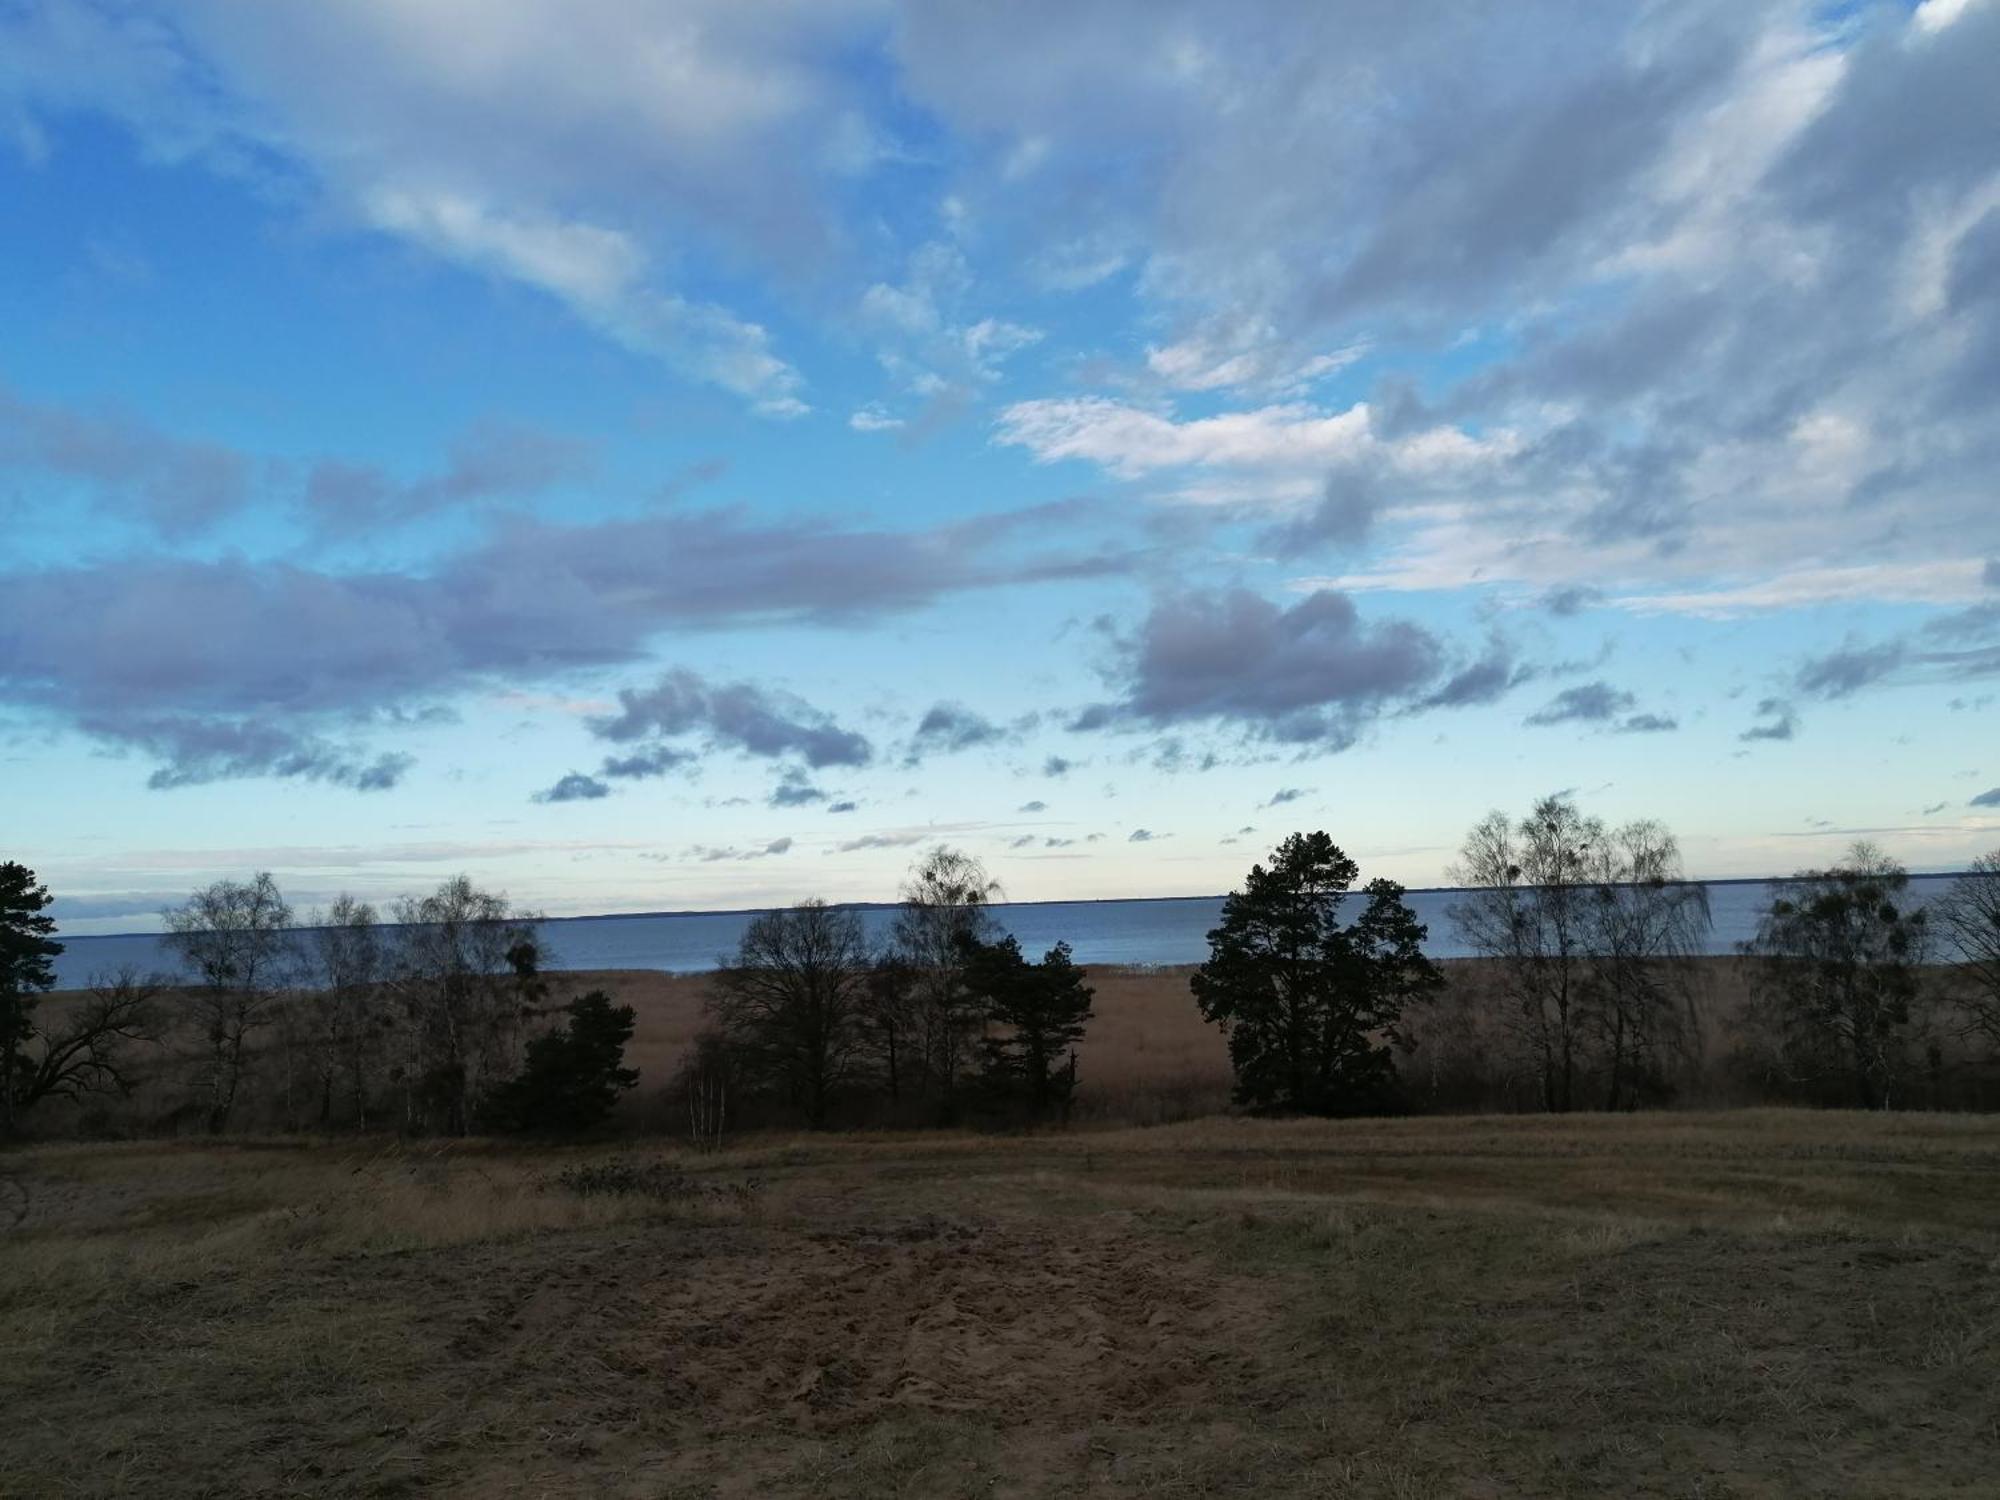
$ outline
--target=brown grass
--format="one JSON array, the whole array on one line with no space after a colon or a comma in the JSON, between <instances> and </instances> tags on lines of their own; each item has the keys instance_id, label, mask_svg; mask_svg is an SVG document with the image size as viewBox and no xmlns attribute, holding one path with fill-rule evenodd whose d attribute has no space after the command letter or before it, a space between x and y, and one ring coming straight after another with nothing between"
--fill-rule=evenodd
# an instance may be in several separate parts
<instances>
[{"instance_id":1,"label":"brown grass","mask_svg":"<svg viewBox=\"0 0 2000 1500\"><path fill-rule=\"evenodd\" d=\"M2000 1119L1750 1111L1583 1118L1479 1118L1331 1123L1238 1120L998 1138L948 1134L762 1138L704 1158L652 1143L564 1151L314 1142L52 1146L2 1156L0 1232L0 1495L1336 1495L1990 1495L2000 1456ZM579 1199L558 1185L565 1166L617 1158L663 1162L717 1192Z\"/></svg>"}]
</instances>

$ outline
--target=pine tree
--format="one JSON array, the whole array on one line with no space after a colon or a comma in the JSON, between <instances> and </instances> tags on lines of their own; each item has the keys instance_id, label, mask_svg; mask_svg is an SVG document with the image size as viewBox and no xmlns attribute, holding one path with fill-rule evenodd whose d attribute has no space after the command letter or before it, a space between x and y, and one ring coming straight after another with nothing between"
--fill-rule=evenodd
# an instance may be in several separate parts
<instances>
[{"instance_id":1,"label":"pine tree","mask_svg":"<svg viewBox=\"0 0 2000 1500\"><path fill-rule=\"evenodd\" d=\"M1360 1113L1385 1106L1395 1071L1391 1051L1404 1005L1437 989L1442 980L1419 946L1427 932L1404 902L1401 886L1380 878L1366 886L1367 905L1352 925L1342 925L1340 911L1359 868L1323 832L1291 835L1274 853L1269 867L1254 865L1242 890L1227 897L1221 924L1209 934L1211 957L1193 977L1192 987L1204 1018L1224 1027L1235 1071L1237 1101L1259 1108L1332 1114Z\"/></svg>"},{"instance_id":2,"label":"pine tree","mask_svg":"<svg viewBox=\"0 0 2000 1500\"><path fill-rule=\"evenodd\" d=\"M594 990L567 1005L567 1025L530 1040L521 1072L495 1090L488 1107L489 1120L502 1129L555 1133L587 1130L604 1120L622 1092L636 1086L639 1070L623 1066L624 1048L635 1028L635 1010L630 1006L613 1006L606 993Z\"/></svg>"},{"instance_id":3,"label":"pine tree","mask_svg":"<svg viewBox=\"0 0 2000 1500\"><path fill-rule=\"evenodd\" d=\"M55 986L53 959L63 951L63 945L51 938L56 923L44 913L54 899L29 868L11 861L0 864L0 1136L13 1133L18 1107L30 1085L33 1068L26 1048L35 1031L33 1015L37 997Z\"/></svg>"},{"instance_id":4,"label":"pine tree","mask_svg":"<svg viewBox=\"0 0 2000 1500\"><path fill-rule=\"evenodd\" d=\"M982 1040L985 1077L998 1091L1024 1096L1038 1116L1057 1106L1068 1109L1076 1082L1073 1051L1092 1015L1093 994L1066 943L1058 943L1037 963L1027 962L1015 937L1009 936L994 944L970 940L963 945L966 990L983 1004L988 1024L1000 1029Z\"/></svg>"}]
</instances>

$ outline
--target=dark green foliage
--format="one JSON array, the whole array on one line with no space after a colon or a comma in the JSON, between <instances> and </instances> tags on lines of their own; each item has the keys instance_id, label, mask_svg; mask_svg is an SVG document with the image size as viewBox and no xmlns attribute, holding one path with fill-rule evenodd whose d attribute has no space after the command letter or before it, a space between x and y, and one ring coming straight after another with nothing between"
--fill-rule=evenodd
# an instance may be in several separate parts
<instances>
[{"instance_id":1,"label":"dark green foliage","mask_svg":"<svg viewBox=\"0 0 2000 1500\"><path fill-rule=\"evenodd\" d=\"M1192 978L1192 989L1205 1018L1225 1028L1240 1102L1259 1109L1349 1115L1384 1108L1390 1100L1395 1073L1392 1051L1404 1006L1437 990L1442 979L1419 947L1427 931L1404 902L1401 886L1380 878L1366 886L1367 906L1352 924L1342 925L1342 908L1359 868L1322 832L1292 835L1274 853L1269 867L1254 865L1242 890L1226 898L1221 925L1209 934L1211 957Z\"/></svg>"},{"instance_id":2,"label":"dark green foliage","mask_svg":"<svg viewBox=\"0 0 2000 1500\"><path fill-rule=\"evenodd\" d=\"M0 1133L10 1133L30 1087L34 1069L26 1048L34 1032L35 997L54 987L53 960L64 948L51 937L56 925L44 912L54 899L29 868L14 861L0 863Z\"/></svg>"},{"instance_id":3,"label":"dark green foliage","mask_svg":"<svg viewBox=\"0 0 2000 1500\"><path fill-rule=\"evenodd\" d=\"M613 1006L607 994L594 990L566 1006L568 1023L561 1029L544 1033L529 1042L522 1071L495 1091L487 1111L493 1125L513 1131L555 1133L584 1131L600 1123L613 1107L620 1093L635 1086L639 1072L623 1066L623 1051L634 1030L635 1013L631 1006Z\"/></svg>"},{"instance_id":4,"label":"dark green foliage","mask_svg":"<svg viewBox=\"0 0 2000 1500\"><path fill-rule=\"evenodd\" d=\"M1091 1017L1092 989L1084 983L1083 971L1073 963L1067 943L1058 943L1037 963L1027 962L1016 939L1010 936L994 944L968 939L962 947L966 990L983 1005L987 1022L1001 1030L981 1040L985 1080L998 1093L1024 1099L1038 1115L1069 1104L1076 1084L1074 1049Z\"/></svg>"},{"instance_id":5,"label":"dark green foliage","mask_svg":"<svg viewBox=\"0 0 2000 1500\"><path fill-rule=\"evenodd\" d=\"M1781 1066L1794 1082L1834 1081L1863 1108L1889 1107L1903 1071L1929 934L1925 912L1907 900L1908 874L1902 866L1866 844L1854 846L1845 865L1802 873L1781 884L1745 953L1758 960L1752 972L1753 1006L1750 1020L1775 1041Z\"/></svg>"}]
</instances>

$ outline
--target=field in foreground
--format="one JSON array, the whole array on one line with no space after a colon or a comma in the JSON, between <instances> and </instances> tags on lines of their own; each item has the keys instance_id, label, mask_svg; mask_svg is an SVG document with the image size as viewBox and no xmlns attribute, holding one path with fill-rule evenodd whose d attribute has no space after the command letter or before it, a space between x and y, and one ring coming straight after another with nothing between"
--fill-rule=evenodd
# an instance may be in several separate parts
<instances>
[{"instance_id":1,"label":"field in foreground","mask_svg":"<svg viewBox=\"0 0 2000 1500\"><path fill-rule=\"evenodd\" d=\"M916 1495L1926 1495L2000 1490L2000 1119L1755 1113L1294 1123L1235 1120L1064 1136L783 1138L701 1157L650 1144L568 1151L327 1143L58 1146L0 1155L0 1495ZM617 1162L644 1191L577 1196L561 1174Z\"/></svg>"}]
</instances>

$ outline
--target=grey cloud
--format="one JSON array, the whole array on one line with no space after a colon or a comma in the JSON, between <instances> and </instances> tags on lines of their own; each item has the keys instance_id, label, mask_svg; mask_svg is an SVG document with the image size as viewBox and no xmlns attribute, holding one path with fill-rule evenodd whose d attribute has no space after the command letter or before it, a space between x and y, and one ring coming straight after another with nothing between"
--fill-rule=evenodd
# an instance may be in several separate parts
<instances>
[{"instance_id":1,"label":"grey cloud","mask_svg":"<svg viewBox=\"0 0 2000 1500\"><path fill-rule=\"evenodd\" d=\"M1997 786L1972 798L1968 805L1974 807L2000 807L2000 786Z\"/></svg>"},{"instance_id":2,"label":"grey cloud","mask_svg":"<svg viewBox=\"0 0 2000 1500\"><path fill-rule=\"evenodd\" d=\"M830 803L826 810L830 814L839 814L855 812L858 808L858 803L852 800L841 800Z\"/></svg>"},{"instance_id":3,"label":"grey cloud","mask_svg":"<svg viewBox=\"0 0 2000 1500\"><path fill-rule=\"evenodd\" d=\"M741 849L731 846L714 847L697 845L690 852L703 862L740 862L780 856L790 851L795 841L791 837L782 837L758 848Z\"/></svg>"},{"instance_id":4,"label":"grey cloud","mask_svg":"<svg viewBox=\"0 0 2000 1500\"><path fill-rule=\"evenodd\" d=\"M876 849L900 848L922 842L926 835L919 833L899 833L895 834L871 834L843 842L835 846L835 852L842 853Z\"/></svg>"},{"instance_id":5,"label":"grey cloud","mask_svg":"<svg viewBox=\"0 0 2000 1500\"><path fill-rule=\"evenodd\" d=\"M1100 726L1131 719L1159 725L1202 720L1233 721L1276 741L1341 749L1352 743L1362 726L1384 706L1417 693L1437 676L1445 654L1440 642L1420 626L1399 619L1367 624L1347 596L1328 590L1317 591L1286 609L1241 589L1217 593L1186 593L1158 601L1127 648L1125 700L1093 718Z\"/></svg>"},{"instance_id":6,"label":"grey cloud","mask_svg":"<svg viewBox=\"0 0 2000 1500\"><path fill-rule=\"evenodd\" d=\"M611 788L604 782L583 773L572 772L565 775L548 788L533 794L531 800L537 803L556 804L577 801L602 799L610 795Z\"/></svg>"},{"instance_id":7,"label":"grey cloud","mask_svg":"<svg viewBox=\"0 0 2000 1500\"><path fill-rule=\"evenodd\" d=\"M664 745L651 745L627 755L606 757L602 763L599 775L617 779L645 779L664 775L671 771L695 762L699 758L695 753Z\"/></svg>"},{"instance_id":8,"label":"grey cloud","mask_svg":"<svg viewBox=\"0 0 2000 1500\"><path fill-rule=\"evenodd\" d=\"M1567 585L1548 590L1540 598L1540 606L1551 614L1561 617L1572 617L1602 601L1605 596L1602 589L1588 585Z\"/></svg>"},{"instance_id":9,"label":"grey cloud","mask_svg":"<svg viewBox=\"0 0 2000 1500\"><path fill-rule=\"evenodd\" d=\"M1746 742L1769 741L1791 741L1795 736L1800 722L1789 700L1768 696L1757 704L1756 715L1767 722L1753 726L1739 734L1738 739Z\"/></svg>"},{"instance_id":10,"label":"grey cloud","mask_svg":"<svg viewBox=\"0 0 2000 1500\"><path fill-rule=\"evenodd\" d=\"M592 733L618 744L652 737L675 738L692 734L704 734L712 744L763 757L798 755L811 768L866 765L872 757L872 747L860 733L841 728L827 715L794 696L745 682L713 685L688 669L673 669L650 688L619 691L619 713L591 721Z\"/></svg>"},{"instance_id":11,"label":"grey cloud","mask_svg":"<svg viewBox=\"0 0 2000 1500\"><path fill-rule=\"evenodd\" d=\"M1496 702L1511 689L1537 676L1537 670L1517 662L1511 649L1503 642L1495 640L1484 654L1452 674L1439 688L1417 701L1409 711L1476 706Z\"/></svg>"},{"instance_id":12,"label":"grey cloud","mask_svg":"<svg viewBox=\"0 0 2000 1500\"><path fill-rule=\"evenodd\" d=\"M1799 669L1795 679L1798 691L1828 700L1846 697L1891 675L1904 665L1909 652L1900 642L1891 641L1872 646L1849 645L1824 655L1808 659Z\"/></svg>"},{"instance_id":13,"label":"grey cloud","mask_svg":"<svg viewBox=\"0 0 2000 1500\"><path fill-rule=\"evenodd\" d=\"M1986 587L2000 589L2000 558L1989 558L1984 564L1982 572L1982 581Z\"/></svg>"},{"instance_id":14,"label":"grey cloud","mask_svg":"<svg viewBox=\"0 0 2000 1500\"><path fill-rule=\"evenodd\" d=\"M101 723L87 718L78 725L84 732L134 748L163 763L148 776L147 785L156 791L245 777L266 777L320 782L364 792L389 790L397 785L414 761L403 752L373 755L270 724L169 714Z\"/></svg>"},{"instance_id":15,"label":"grey cloud","mask_svg":"<svg viewBox=\"0 0 2000 1500\"><path fill-rule=\"evenodd\" d=\"M170 536L182 536L205 529L250 502L261 467L249 457L226 446L172 437L129 415L114 412L82 413L58 406L28 401L0 384L0 474L23 471L85 485L99 502L131 501L151 523Z\"/></svg>"},{"instance_id":16,"label":"grey cloud","mask_svg":"<svg viewBox=\"0 0 2000 1500\"><path fill-rule=\"evenodd\" d=\"M112 743L144 747L150 722L168 714L244 731L281 721L298 736L488 682L537 682L571 669L636 662L662 629L793 621L852 623L920 605L950 593L1036 578L1089 576L1120 566L1105 555L1011 556L1023 534L1061 508L1043 507L912 534L844 530L812 520L765 526L722 511L568 527L520 520L424 573L319 571L284 562L125 560L0 573L0 701L43 711ZM690 715L719 740L757 753L797 753L819 764L857 764L867 741L745 685L671 691L657 708L675 723ZM262 774L256 757L236 757L237 775ZM653 706L641 698L628 721L635 726Z\"/></svg>"},{"instance_id":17,"label":"grey cloud","mask_svg":"<svg viewBox=\"0 0 2000 1500\"><path fill-rule=\"evenodd\" d=\"M1524 722L1534 726L1548 726L1569 722L1605 722L1632 707L1635 701L1634 695L1600 680L1564 689L1541 709L1530 715Z\"/></svg>"},{"instance_id":18,"label":"grey cloud","mask_svg":"<svg viewBox=\"0 0 2000 1500\"><path fill-rule=\"evenodd\" d=\"M1007 731L962 705L940 702L927 711L916 728L911 758L916 760L921 752L935 750L953 752L1002 741L1008 737Z\"/></svg>"},{"instance_id":19,"label":"grey cloud","mask_svg":"<svg viewBox=\"0 0 2000 1500\"><path fill-rule=\"evenodd\" d=\"M1320 500L1304 515L1273 533L1267 543L1280 552L1312 552L1323 548L1354 549L1366 542L1374 527L1379 507L1376 478L1365 473L1343 470L1327 477Z\"/></svg>"},{"instance_id":20,"label":"grey cloud","mask_svg":"<svg viewBox=\"0 0 2000 1500\"><path fill-rule=\"evenodd\" d=\"M1156 834L1145 828L1140 828L1134 830L1128 837L1128 842L1137 843L1150 842L1165 836Z\"/></svg>"},{"instance_id":21,"label":"grey cloud","mask_svg":"<svg viewBox=\"0 0 2000 1500\"><path fill-rule=\"evenodd\" d=\"M1010 841L1008 847L1012 849L1024 848L1036 844L1037 838L1034 834L1018 836Z\"/></svg>"},{"instance_id":22,"label":"grey cloud","mask_svg":"<svg viewBox=\"0 0 2000 1500\"><path fill-rule=\"evenodd\" d=\"M786 772L770 794L768 802L771 807L798 807L828 800L827 793L811 783L803 773L795 769Z\"/></svg>"},{"instance_id":23,"label":"grey cloud","mask_svg":"<svg viewBox=\"0 0 2000 1500\"><path fill-rule=\"evenodd\" d=\"M1021 813L1039 813L1046 810L1046 803L1040 800L1032 800L1022 805L1018 810Z\"/></svg>"},{"instance_id":24,"label":"grey cloud","mask_svg":"<svg viewBox=\"0 0 2000 1500\"><path fill-rule=\"evenodd\" d=\"M1074 766L1075 762L1060 756L1051 754L1043 763L1042 774L1048 778L1059 778L1067 774Z\"/></svg>"},{"instance_id":25,"label":"grey cloud","mask_svg":"<svg viewBox=\"0 0 2000 1500\"><path fill-rule=\"evenodd\" d=\"M1279 790L1262 806L1267 808L1280 806L1300 800L1308 795L1312 789L1306 788L1287 787Z\"/></svg>"},{"instance_id":26,"label":"grey cloud","mask_svg":"<svg viewBox=\"0 0 2000 1500\"><path fill-rule=\"evenodd\" d=\"M49 909L58 923L140 916L152 917L186 899L186 890L178 889L137 895L57 896Z\"/></svg>"},{"instance_id":27,"label":"grey cloud","mask_svg":"<svg viewBox=\"0 0 2000 1500\"><path fill-rule=\"evenodd\" d=\"M588 478L595 465L589 445L530 427L489 424L466 433L453 444L447 469L417 482L401 483L379 467L336 460L319 460L307 473L303 494L307 510L330 533L353 533L409 521L438 510L477 502L528 499L562 484Z\"/></svg>"},{"instance_id":28,"label":"grey cloud","mask_svg":"<svg viewBox=\"0 0 2000 1500\"><path fill-rule=\"evenodd\" d=\"M1678 720L1671 716L1652 713L1642 713L1629 716L1618 725L1618 733L1656 733L1677 731L1679 727Z\"/></svg>"}]
</instances>

